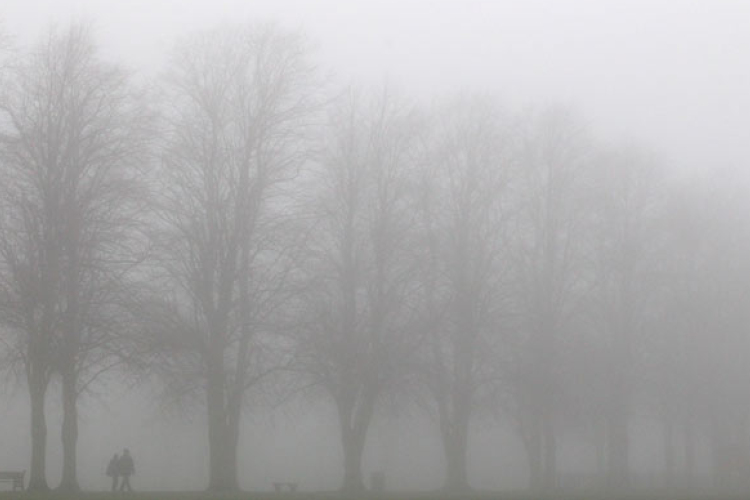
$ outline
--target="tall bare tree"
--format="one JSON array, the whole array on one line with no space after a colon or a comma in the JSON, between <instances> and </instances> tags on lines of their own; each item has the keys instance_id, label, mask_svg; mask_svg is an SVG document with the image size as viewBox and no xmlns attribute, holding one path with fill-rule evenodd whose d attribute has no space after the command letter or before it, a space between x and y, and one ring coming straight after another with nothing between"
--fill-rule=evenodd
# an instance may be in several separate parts
<instances>
[{"instance_id":1,"label":"tall bare tree","mask_svg":"<svg viewBox=\"0 0 750 500\"><path fill-rule=\"evenodd\" d=\"M369 428L378 404L398 380L402 381L408 368L407 353L413 352L416 342L408 327L413 316L408 303L414 287L413 259L409 247L412 242L410 230L413 220L409 195L411 170L417 158L421 121L415 108L385 89L379 94L364 94L350 90L332 110L320 168L313 180L316 194L313 204L316 215L316 236L309 242L311 250L307 263L313 284L305 298L307 320L299 337L299 366L312 377L312 382L321 387L331 396L338 412L344 468L342 489L349 491L363 490L361 462Z\"/></svg>"},{"instance_id":2,"label":"tall bare tree","mask_svg":"<svg viewBox=\"0 0 750 500\"><path fill-rule=\"evenodd\" d=\"M664 223L669 235L663 267L668 277L662 300L664 306L659 330L649 337L653 342L649 351L650 373L656 382L651 388L659 391L658 400L664 424L665 480L673 485L678 478L676 465L683 465L685 485L691 485L699 468L699 438L702 433L711 447L715 485L730 488L747 485L747 477L741 464L750 453L747 440L750 393L742 380L747 366L749 312L746 306L750 274L746 257L750 243L747 218L747 179L736 171L720 170L674 186ZM684 460L678 460L678 450L683 452Z\"/></svg>"},{"instance_id":3,"label":"tall bare tree","mask_svg":"<svg viewBox=\"0 0 750 500\"><path fill-rule=\"evenodd\" d=\"M598 201L595 211L595 228L597 245L594 251L594 311L607 344L606 351L608 396L606 407L607 466L609 486L619 488L627 485L629 478L630 437L628 428L634 402L634 380L640 346L648 328L654 304L649 302L658 284L658 265L666 239L661 226L663 203L664 172L661 164L650 154L631 146L609 153L597 166L597 190Z\"/></svg>"},{"instance_id":4,"label":"tall bare tree","mask_svg":"<svg viewBox=\"0 0 750 500\"><path fill-rule=\"evenodd\" d=\"M143 205L138 188L138 173L147 151L147 118L139 94L133 90L124 71L101 60L87 28L75 24L63 33L52 33L15 67L12 84L0 105L5 118L1 149L5 160L4 209L5 218L0 239L3 264L3 299L12 326L21 333L19 338L32 398L32 429L33 443L31 488L44 490L44 393L51 376L58 373L61 380L63 415L62 429L63 463L61 489L77 491L76 448L78 433L77 398L99 375L118 362L116 325L123 316L115 310L123 305L127 275L135 260L133 244L138 213Z\"/></svg>"},{"instance_id":5,"label":"tall bare tree","mask_svg":"<svg viewBox=\"0 0 750 500\"><path fill-rule=\"evenodd\" d=\"M208 426L209 490L238 489L236 457L244 395L257 374L254 360L260 346L258 337L268 329L262 320L278 303L284 280L284 248L279 249L277 235L281 222L290 217L285 199L285 188L306 159L307 136L313 104L313 72L301 36L268 27L227 28L197 35L175 53L165 86L168 127L161 172L161 198L155 230L161 272L171 320L163 322L164 330L179 333L183 348L167 366L177 367L180 381L197 383L183 389L204 389Z\"/></svg>"},{"instance_id":6,"label":"tall bare tree","mask_svg":"<svg viewBox=\"0 0 750 500\"><path fill-rule=\"evenodd\" d=\"M445 488L455 490L468 488L466 458L471 417L477 391L487 378L485 357L499 328L498 319L502 307L503 281L506 277L504 255L507 248L507 225L511 208L508 188L513 164L510 119L487 98L459 98L439 111L432 136L430 159L423 171L420 218L424 234L422 238L428 250L423 258L428 267L424 271L427 316L426 327L430 330L426 381L435 402L446 461Z\"/></svg>"},{"instance_id":7,"label":"tall bare tree","mask_svg":"<svg viewBox=\"0 0 750 500\"><path fill-rule=\"evenodd\" d=\"M529 459L531 486L553 488L557 477L555 416L562 392L559 386L562 373L561 336L570 325L587 274L584 268L584 247L588 207L585 202L590 180L587 169L590 162L591 148L584 129L568 111L558 108L551 108L529 115L525 120L519 148L520 163L517 177L518 209L514 239L515 248L514 269L517 276L519 312L522 318L524 345L515 379L524 385L518 390L524 396L518 406L520 426Z\"/></svg>"}]
</instances>

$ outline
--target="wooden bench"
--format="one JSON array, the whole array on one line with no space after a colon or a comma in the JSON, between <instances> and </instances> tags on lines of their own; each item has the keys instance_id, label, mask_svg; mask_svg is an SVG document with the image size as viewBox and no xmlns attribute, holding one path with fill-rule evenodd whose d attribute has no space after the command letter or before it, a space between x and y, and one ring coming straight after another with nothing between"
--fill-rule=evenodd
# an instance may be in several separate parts
<instances>
[{"instance_id":1,"label":"wooden bench","mask_svg":"<svg viewBox=\"0 0 750 500\"><path fill-rule=\"evenodd\" d=\"M12 482L12 487L13 491L19 490L24 491L24 485L25 471L16 472L14 471L0 471L0 482Z\"/></svg>"},{"instance_id":2,"label":"wooden bench","mask_svg":"<svg viewBox=\"0 0 750 500\"><path fill-rule=\"evenodd\" d=\"M297 491L298 486L298 482L273 482L275 493L282 493L285 489L289 492L293 493Z\"/></svg>"}]
</instances>

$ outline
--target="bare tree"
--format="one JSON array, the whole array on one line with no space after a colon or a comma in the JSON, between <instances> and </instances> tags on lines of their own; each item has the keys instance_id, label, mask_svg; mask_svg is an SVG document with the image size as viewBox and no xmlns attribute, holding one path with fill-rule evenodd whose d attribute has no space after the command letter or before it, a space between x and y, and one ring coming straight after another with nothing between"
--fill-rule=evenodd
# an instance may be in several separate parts
<instances>
[{"instance_id":1,"label":"bare tree","mask_svg":"<svg viewBox=\"0 0 750 500\"><path fill-rule=\"evenodd\" d=\"M554 488L557 476L555 415L560 405L563 392L560 387L563 360L560 344L566 341L562 336L571 326L572 317L580 308L581 290L585 287L584 248L587 226L586 193L590 183L588 172L591 149L585 130L569 112L558 108L550 108L530 115L525 119L519 154L520 161L517 179L518 207L514 237L514 261L523 344L514 380L524 386L514 392L523 396L517 407L521 433L526 447L530 469L530 482L533 487Z\"/></svg>"},{"instance_id":2,"label":"bare tree","mask_svg":"<svg viewBox=\"0 0 750 500\"><path fill-rule=\"evenodd\" d=\"M312 203L317 217L315 236L309 243L311 250L307 262L312 285L305 298L307 319L299 336L299 367L312 377L311 382L329 393L338 411L344 467L342 490L363 490L361 461L369 427L378 403L408 371L407 355L415 349L415 340L407 328L413 315L409 305L414 279L410 229L413 217L410 208L410 170L417 158L420 120L416 109L384 89L381 95L363 95L354 91L347 92L331 114L329 132L319 170L313 179L316 196Z\"/></svg>"},{"instance_id":3,"label":"bare tree","mask_svg":"<svg viewBox=\"0 0 750 500\"><path fill-rule=\"evenodd\" d=\"M677 447L679 440L678 432L682 427L685 446L684 461L686 476L691 476L695 458L695 424L707 414L698 406L703 388L700 379L706 376L701 369L703 349L697 343L710 318L706 313L706 306L712 302L706 292L708 241L702 237L710 231L710 205L706 204L707 189L692 182L669 183L663 193L666 208L661 219L662 232L667 238L659 259L660 286L651 298L653 316L648 335L642 340L638 362L641 368L645 405L663 425L663 443L664 457L663 480L666 487L676 486L678 458Z\"/></svg>"},{"instance_id":4,"label":"bare tree","mask_svg":"<svg viewBox=\"0 0 750 500\"><path fill-rule=\"evenodd\" d=\"M659 331L650 337L653 344L648 352L650 372L656 383L650 387L657 391L664 424L665 476L671 483L677 479L676 465L683 462L685 483L689 485L697 470L698 438L701 434L710 442L715 485L732 488L747 485L747 476L741 464L750 454L746 439L750 410L750 393L743 381L747 367L748 338L746 326L749 320L746 304L750 282L746 256L750 245L747 217L747 180L736 173L724 171L717 175L695 179L688 185L678 185L670 198L664 224L668 229L669 238L663 267L668 277L662 300L664 308ZM676 460L680 443L685 460Z\"/></svg>"},{"instance_id":5,"label":"bare tree","mask_svg":"<svg viewBox=\"0 0 750 500\"><path fill-rule=\"evenodd\" d=\"M306 156L306 136L313 107L312 71L301 36L267 27L227 28L196 36L176 52L165 87L168 127L160 176L161 194L154 231L158 249L158 267L164 288L162 313L170 313L154 331L178 333L177 341L183 347L162 366L175 368L182 382L193 381L181 390L205 389L210 457L209 490L238 489L236 455L245 390L260 376L255 360L262 347L261 337L270 330L265 321L270 311L279 307L288 268L284 248L279 248L278 231L289 216L285 188L296 175Z\"/></svg>"},{"instance_id":6,"label":"bare tree","mask_svg":"<svg viewBox=\"0 0 750 500\"><path fill-rule=\"evenodd\" d=\"M424 242L427 250L424 259L424 282L426 317L425 326L429 331L426 370L426 382L435 402L446 459L445 488L455 490L468 488L466 462L469 428L477 390L487 379L487 364L481 361L490 350L493 334L497 333L499 313L503 305L504 253L507 249L507 224L511 209L508 187L513 164L510 120L488 99L469 98L455 100L438 113L429 161L421 179L420 211Z\"/></svg>"},{"instance_id":7,"label":"bare tree","mask_svg":"<svg viewBox=\"0 0 750 500\"><path fill-rule=\"evenodd\" d=\"M32 404L32 468L30 488L45 489L44 464L45 436L44 397L51 375L61 375L63 416L62 429L63 463L61 489L77 491L76 446L78 435L77 397L101 374L118 362L115 323L123 324L115 310L123 305L126 276L135 261L133 243L138 214L143 205L138 198L138 170L147 150L146 132L147 117L123 70L100 60L87 28L74 25L61 34L54 32L14 68L13 81L0 106L3 113L2 152L5 160L4 217L0 247L3 265L3 304L9 324L19 332L19 351L25 364Z\"/></svg>"},{"instance_id":8,"label":"bare tree","mask_svg":"<svg viewBox=\"0 0 750 500\"><path fill-rule=\"evenodd\" d=\"M593 311L607 340L606 356L608 371L605 375L608 386L608 400L606 404L607 464L609 486L616 488L627 486L629 477L629 422L633 407L635 369L641 343L653 315L650 309L656 305L649 302L657 285L658 267L665 241L660 219L663 208L661 201L664 183L664 172L653 156L632 147L626 147L611 153L599 163L597 170L597 194L599 198L595 213L596 244L594 263Z\"/></svg>"}]
</instances>

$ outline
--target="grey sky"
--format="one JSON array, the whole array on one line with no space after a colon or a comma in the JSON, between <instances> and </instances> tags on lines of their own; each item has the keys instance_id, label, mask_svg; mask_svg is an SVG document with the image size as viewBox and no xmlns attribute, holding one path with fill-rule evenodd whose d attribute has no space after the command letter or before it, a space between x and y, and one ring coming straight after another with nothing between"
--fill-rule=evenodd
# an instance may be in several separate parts
<instances>
[{"instance_id":1,"label":"grey sky","mask_svg":"<svg viewBox=\"0 0 750 500\"><path fill-rule=\"evenodd\" d=\"M93 20L105 49L134 67L151 73L159 67L174 39L188 32L226 22L249 20L274 20L286 26L304 28L318 47L318 60L344 79L393 81L414 94L427 96L461 88L486 90L500 94L512 107L532 103L559 102L580 110L597 131L609 137L629 137L652 146L672 163L688 168L739 167L750 162L750 0L628 0L493 1L489 0L251 0L4 0L0 15L10 33L22 42L31 41L50 24L79 19Z\"/></svg>"}]
</instances>

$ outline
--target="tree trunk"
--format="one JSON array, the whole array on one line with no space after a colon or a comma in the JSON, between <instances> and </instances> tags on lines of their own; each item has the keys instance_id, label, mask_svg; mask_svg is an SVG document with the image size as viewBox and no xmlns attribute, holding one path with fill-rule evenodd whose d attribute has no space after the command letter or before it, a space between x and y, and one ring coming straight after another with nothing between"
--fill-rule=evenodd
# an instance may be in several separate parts
<instances>
[{"instance_id":1,"label":"tree trunk","mask_svg":"<svg viewBox=\"0 0 750 500\"><path fill-rule=\"evenodd\" d=\"M628 429L631 392L629 382L631 351L632 318L630 301L625 301L620 328L613 342L611 357L612 382L607 419L608 449L608 486L613 489L623 489L628 486L629 478L629 433ZM627 298L631 297L629 281L626 280L621 296Z\"/></svg>"},{"instance_id":2,"label":"tree trunk","mask_svg":"<svg viewBox=\"0 0 750 500\"><path fill-rule=\"evenodd\" d=\"M441 429L445 454L445 481L444 488L449 491L457 492L469 490L469 485L467 475L467 455L469 423L471 414L471 400L470 385L468 381L468 376L464 375L456 384L450 395L451 403L442 405L443 413L441 417Z\"/></svg>"},{"instance_id":3,"label":"tree trunk","mask_svg":"<svg viewBox=\"0 0 750 500\"><path fill-rule=\"evenodd\" d=\"M539 433L536 432L532 439L532 443L527 450L529 466L529 487L532 489L540 489L542 485L542 458L541 441Z\"/></svg>"},{"instance_id":4,"label":"tree trunk","mask_svg":"<svg viewBox=\"0 0 750 500\"><path fill-rule=\"evenodd\" d=\"M344 475L342 487L342 491L353 492L360 492L365 489L361 470L361 461L365 442L366 434L358 431L348 426L342 427L342 444L344 459Z\"/></svg>"},{"instance_id":5,"label":"tree trunk","mask_svg":"<svg viewBox=\"0 0 750 500\"><path fill-rule=\"evenodd\" d=\"M467 455L467 433L468 427L467 422L454 422L444 434L443 436L446 464L444 490L457 492L469 490L466 461Z\"/></svg>"},{"instance_id":6,"label":"tree trunk","mask_svg":"<svg viewBox=\"0 0 750 500\"><path fill-rule=\"evenodd\" d=\"M66 369L62 377L62 389L63 419L61 432L63 456L62 475L61 482L58 489L67 492L76 492L80 490L77 478L77 441L78 437L77 400L76 381L75 370L71 369Z\"/></svg>"},{"instance_id":7,"label":"tree trunk","mask_svg":"<svg viewBox=\"0 0 750 500\"><path fill-rule=\"evenodd\" d=\"M49 490L46 478L46 446L47 430L45 414L45 396L47 383L39 377L30 376L29 381L31 421L31 457L30 476L28 488L29 491L45 491Z\"/></svg>"},{"instance_id":8,"label":"tree trunk","mask_svg":"<svg viewBox=\"0 0 750 500\"><path fill-rule=\"evenodd\" d=\"M233 428L234 423L230 423L224 430L224 445L221 452L221 463L225 465L217 484L223 485L223 491L240 491L237 473L237 458L238 440L239 436L237 430Z\"/></svg>"},{"instance_id":9,"label":"tree trunk","mask_svg":"<svg viewBox=\"0 0 750 500\"><path fill-rule=\"evenodd\" d=\"M529 472L528 481L528 487L532 490L536 490L541 488L542 469L542 450L541 446L542 442L540 428L536 415L530 415L522 425L521 433L526 452Z\"/></svg>"},{"instance_id":10,"label":"tree trunk","mask_svg":"<svg viewBox=\"0 0 750 500\"><path fill-rule=\"evenodd\" d=\"M711 446L711 456L712 462L711 466L713 483L714 488L719 488L726 485L726 467L724 467L723 453L724 449L721 428L715 415L711 420L711 430L710 434Z\"/></svg>"},{"instance_id":11,"label":"tree trunk","mask_svg":"<svg viewBox=\"0 0 750 500\"><path fill-rule=\"evenodd\" d=\"M607 447L606 438L607 440L605 425L600 421L595 422L595 449L597 473L596 482L598 486L605 484L606 472L606 453Z\"/></svg>"},{"instance_id":12,"label":"tree trunk","mask_svg":"<svg viewBox=\"0 0 750 500\"><path fill-rule=\"evenodd\" d=\"M534 406L539 413L538 418L540 441L541 474L539 479L541 488L548 492L554 489L557 484L557 466L556 462L557 448L557 442L555 434L555 415L557 407L558 384L556 379L558 354L557 349L556 323L551 299L548 294L552 286L549 282L544 288L544 302L543 311L539 313L536 335L536 353L539 366L533 390ZM552 260L546 263L545 276L549 278L552 274ZM546 254L549 259L556 253L552 250L548 250Z\"/></svg>"},{"instance_id":13,"label":"tree trunk","mask_svg":"<svg viewBox=\"0 0 750 500\"><path fill-rule=\"evenodd\" d=\"M230 492L239 490L237 479L237 443L232 437L226 424L222 422L223 416L220 411L211 411L209 406L209 421L209 482L208 491L217 492Z\"/></svg>"},{"instance_id":14,"label":"tree trunk","mask_svg":"<svg viewBox=\"0 0 750 500\"><path fill-rule=\"evenodd\" d=\"M336 402L339 416L344 466L344 475L341 490L348 492L362 492L365 488L361 468L362 457L369 427L371 422L374 409L377 390L372 387L366 387L361 389L359 398L353 393L344 394L340 395Z\"/></svg>"},{"instance_id":15,"label":"tree trunk","mask_svg":"<svg viewBox=\"0 0 750 500\"><path fill-rule=\"evenodd\" d=\"M557 470L556 466L557 444L554 425L554 420L551 413L544 415L542 422L542 427L544 447L543 487L547 491L555 489L557 485Z\"/></svg>"},{"instance_id":16,"label":"tree trunk","mask_svg":"<svg viewBox=\"0 0 750 500\"><path fill-rule=\"evenodd\" d=\"M615 489L621 489L627 487L629 479L629 451L628 430L626 410L626 404L618 404L609 416L608 427L608 487Z\"/></svg>"},{"instance_id":17,"label":"tree trunk","mask_svg":"<svg viewBox=\"0 0 750 500\"><path fill-rule=\"evenodd\" d=\"M667 488L671 488L674 484L674 455L673 424L671 418L667 416L664 427L664 483Z\"/></svg>"},{"instance_id":18,"label":"tree trunk","mask_svg":"<svg viewBox=\"0 0 750 500\"><path fill-rule=\"evenodd\" d=\"M209 454L209 483L208 490L214 492L239 491L237 480L237 449L236 436L230 430L230 421L226 399L224 377L222 367L213 362L213 366L208 366L207 385L207 403Z\"/></svg>"},{"instance_id":19,"label":"tree trunk","mask_svg":"<svg viewBox=\"0 0 750 500\"><path fill-rule=\"evenodd\" d=\"M688 415L684 429L685 433L684 437L685 445L685 474L686 486L691 487L694 479L695 455L695 434L692 419Z\"/></svg>"}]
</instances>

